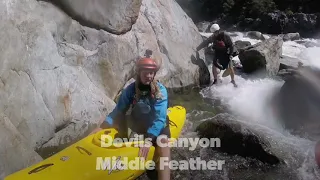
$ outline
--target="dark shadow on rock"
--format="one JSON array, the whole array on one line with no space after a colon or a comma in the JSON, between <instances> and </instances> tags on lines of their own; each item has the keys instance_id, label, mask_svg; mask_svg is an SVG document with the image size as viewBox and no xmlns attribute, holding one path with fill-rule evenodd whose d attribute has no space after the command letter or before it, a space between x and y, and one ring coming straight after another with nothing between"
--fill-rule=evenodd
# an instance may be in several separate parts
<instances>
[{"instance_id":1,"label":"dark shadow on rock","mask_svg":"<svg viewBox=\"0 0 320 180\"><path fill-rule=\"evenodd\" d=\"M194 64L199 66L199 83L200 87L204 87L210 85L210 73L208 68L202 59L200 59L198 51L196 54L196 58L194 55L191 55L191 62Z\"/></svg>"},{"instance_id":2,"label":"dark shadow on rock","mask_svg":"<svg viewBox=\"0 0 320 180\"><path fill-rule=\"evenodd\" d=\"M214 117L200 124L196 129L200 138L219 138L221 143L220 146L214 147L212 148L215 150L226 153L232 155L238 155L246 158L247 157L253 158L259 160L264 163L274 165L280 163L280 159L271 152L269 152L271 146L268 141L263 139L257 134L240 122L236 121L233 117L227 114L219 114Z\"/></svg>"},{"instance_id":3,"label":"dark shadow on rock","mask_svg":"<svg viewBox=\"0 0 320 180\"><path fill-rule=\"evenodd\" d=\"M296 134L294 131L301 132L301 129L311 137L314 133L316 135L319 131L320 122L319 118L320 114L320 88L319 84L320 78L320 69L304 66L297 69L293 69L287 72L286 78L284 78L285 82L279 91L275 94L274 99L274 106L281 122L286 129L293 131L293 133Z\"/></svg>"},{"instance_id":4,"label":"dark shadow on rock","mask_svg":"<svg viewBox=\"0 0 320 180\"><path fill-rule=\"evenodd\" d=\"M119 31L115 29L109 28L90 21L82 17L82 15L77 14L72 8L65 4L66 3L62 0L36 0L41 2L41 1L53 4L57 8L65 13L73 19L80 23L83 27L84 26L98 30L100 30L101 29L113 34L119 35L124 34L129 31L131 30L132 26L129 28L122 30L124 31Z\"/></svg>"}]
</instances>

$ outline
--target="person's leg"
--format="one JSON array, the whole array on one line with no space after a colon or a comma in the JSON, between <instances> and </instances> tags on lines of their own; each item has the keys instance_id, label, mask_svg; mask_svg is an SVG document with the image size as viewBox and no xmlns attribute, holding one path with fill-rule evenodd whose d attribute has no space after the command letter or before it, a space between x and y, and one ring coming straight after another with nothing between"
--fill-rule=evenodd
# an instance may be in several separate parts
<instances>
[{"instance_id":1,"label":"person's leg","mask_svg":"<svg viewBox=\"0 0 320 180\"><path fill-rule=\"evenodd\" d=\"M235 82L235 74L233 66L233 64L232 60L230 60L228 68L229 68L231 78L231 82L236 88L237 86L237 84Z\"/></svg>"},{"instance_id":2,"label":"person's leg","mask_svg":"<svg viewBox=\"0 0 320 180\"><path fill-rule=\"evenodd\" d=\"M218 68L216 66L218 59L217 60L217 55L214 55L214 57L212 65L212 71L213 77L214 79L213 84L216 84L218 81Z\"/></svg>"},{"instance_id":3,"label":"person's leg","mask_svg":"<svg viewBox=\"0 0 320 180\"><path fill-rule=\"evenodd\" d=\"M169 126L166 127L166 129L165 127L161 133L161 135L158 140L159 141L161 141L161 144L167 144L163 147L161 147L156 144L155 146L156 148L156 157L163 158L168 158L165 160L169 162L171 160L171 156L170 147L168 147L169 139L171 137L170 132ZM160 165L159 163L162 162L159 160L156 165L158 173L158 179L161 180L170 180L170 170L169 166ZM164 169L160 169L161 166ZM164 135L166 136L163 136Z\"/></svg>"},{"instance_id":4,"label":"person's leg","mask_svg":"<svg viewBox=\"0 0 320 180\"><path fill-rule=\"evenodd\" d=\"M217 76L218 74L217 69L214 64L213 66L212 64L212 71L214 80L213 83L214 84L218 83L217 82L218 77Z\"/></svg>"}]
</instances>

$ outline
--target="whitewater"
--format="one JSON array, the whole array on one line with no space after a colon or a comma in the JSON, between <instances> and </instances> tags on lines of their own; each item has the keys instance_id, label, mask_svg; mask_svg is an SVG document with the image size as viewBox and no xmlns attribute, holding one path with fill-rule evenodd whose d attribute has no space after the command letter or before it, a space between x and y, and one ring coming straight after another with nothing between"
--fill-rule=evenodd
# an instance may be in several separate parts
<instances>
[{"instance_id":1,"label":"whitewater","mask_svg":"<svg viewBox=\"0 0 320 180\"><path fill-rule=\"evenodd\" d=\"M200 92L203 97L215 100L219 100L233 114L239 116L243 120L257 127L262 127L270 130L270 136L277 136L277 143L279 147L275 147L288 154L287 160L291 161L292 167L296 172L299 179L309 180L310 179L320 179L320 173L314 159L314 146L316 142L300 137L293 135L282 127L274 115L270 103L273 92L278 89L283 85L284 81L267 78L261 79L248 79L238 75L235 76L235 80L239 87L235 89L230 82L230 76L223 78L221 76L223 72L219 74L222 83L218 85L214 85L208 88L204 89ZM287 41L283 43L282 54L289 57L299 59L303 64L320 68L320 47L308 47L295 41ZM252 45L262 41L249 38L245 36L245 33L239 32L232 32L232 34L237 34L231 38L234 42L238 40L247 41L251 42ZM316 39L300 39L306 42L319 43L320 40ZM212 34L209 33L203 33L202 35L208 36ZM301 161L295 161L297 157L301 157ZM234 60L240 62L238 57L234 57ZM270 35L264 35L267 39ZM287 145L281 145L284 141ZM209 69L211 72L211 65Z\"/></svg>"}]
</instances>

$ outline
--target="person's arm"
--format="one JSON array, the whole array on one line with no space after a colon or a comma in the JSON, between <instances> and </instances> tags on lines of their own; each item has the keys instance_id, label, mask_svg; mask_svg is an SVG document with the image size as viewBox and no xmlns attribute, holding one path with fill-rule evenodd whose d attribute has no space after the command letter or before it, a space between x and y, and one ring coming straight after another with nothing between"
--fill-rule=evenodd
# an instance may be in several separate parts
<instances>
[{"instance_id":1,"label":"person's arm","mask_svg":"<svg viewBox=\"0 0 320 180\"><path fill-rule=\"evenodd\" d=\"M114 118L121 113L125 113L128 109L132 101L133 96L134 92L133 93L134 87L134 83L131 84L123 90L116 106L113 110L106 118L104 122L102 123L100 127L103 128L103 127L113 125L114 122L113 121Z\"/></svg>"},{"instance_id":2,"label":"person's arm","mask_svg":"<svg viewBox=\"0 0 320 180\"><path fill-rule=\"evenodd\" d=\"M207 46L214 41L215 34L212 35L207 39L202 42L196 49L198 51Z\"/></svg>"},{"instance_id":3,"label":"person's arm","mask_svg":"<svg viewBox=\"0 0 320 180\"><path fill-rule=\"evenodd\" d=\"M152 141L154 141L160 134L163 128L165 127L166 123L167 114L168 102L168 96L167 89L162 85L160 85L160 90L162 95L162 99L156 101L155 106L156 119L154 120L153 124L147 131L147 137L145 138L151 138Z\"/></svg>"},{"instance_id":4,"label":"person's arm","mask_svg":"<svg viewBox=\"0 0 320 180\"><path fill-rule=\"evenodd\" d=\"M227 48L229 48L229 56L232 56L234 51L234 45L231 38L229 34L225 33L224 32L225 38L226 43L225 41Z\"/></svg>"}]
</instances>

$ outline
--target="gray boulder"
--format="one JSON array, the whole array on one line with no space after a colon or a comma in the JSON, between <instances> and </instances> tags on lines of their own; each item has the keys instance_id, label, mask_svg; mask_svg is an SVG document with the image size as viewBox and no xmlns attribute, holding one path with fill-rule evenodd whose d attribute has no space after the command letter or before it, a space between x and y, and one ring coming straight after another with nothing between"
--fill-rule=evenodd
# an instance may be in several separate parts
<instances>
[{"instance_id":1,"label":"gray boulder","mask_svg":"<svg viewBox=\"0 0 320 180\"><path fill-rule=\"evenodd\" d=\"M249 127L242 123L237 121L234 117L227 114L219 114L214 117L201 123L196 129L198 133L200 138L216 138L220 140L216 142L215 147L210 147L218 151L227 153L231 155L238 155L246 158L248 157L260 160L261 162L269 164L279 164L282 160L277 157L276 154L271 151L271 144L265 139L261 138L259 134Z\"/></svg>"},{"instance_id":2,"label":"gray boulder","mask_svg":"<svg viewBox=\"0 0 320 180\"><path fill-rule=\"evenodd\" d=\"M273 106L275 107L278 118L286 129L291 130L294 132L304 136L306 135L312 138L317 137L314 140L318 139L318 131L320 124L318 117L320 116L319 110L320 94L320 88L318 84L320 77L320 69L306 66L302 66L288 72L290 73L285 80L285 82L279 91L275 94L274 98L274 102Z\"/></svg>"},{"instance_id":3,"label":"gray boulder","mask_svg":"<svg viewBox=\"0 0 320 180\"><path fill-rule=\"evenodd\" d=\"M241 52L239 51L242 51L252 45L251 44L249 41L243 41L239 40L235 42L234 45L236 50L235 50L237 54Z\"/></svg>"},{"instance_id":4,"label":"gray boulder","mask_svg":"<svg viewBox=\"0 0 320 180\"><path fill-rule=\"evenodd\" d=\"M261 40L265 40L265 39L262 33L257 31L250 31L248 32L247 32L246 36L253 39Z\"/></svg>"},{"instance_id":5,"label":"gray boulder","mask_svg":"<svg viewBox=\"0 0 320 180\"><path fill-rule=\"evenodd\" d=\"M300 34L298 33L288 33L284 35L283 38L284 41L290 41L299 40L300 38Z\"/></svg>"},{"instance_id":6,"label":"gray boulder","mask_svg":"<svg viewBox=\"0 0 320 180\"><path fill-rule=\"evenodd\" d=\"M283 42L282 38L278 37L272 37L262 42L256 44L247 48L239 53L239 58L243 67L244 72L248 73L252 73L258 71L262 71L266 73L268 75L274 75L278 72L280 64L280 58L282 54L282 46Z\"/></svg>"},{"instance_id":7,"label":"gray boulder","mask_svg":"<svg viewBox=\"0 0 320 180\"><path fill-rule=\"evenodd\" d=\"M116 34L120 34L128 32L136 21L138 17L142 0L130 0L132 1L124 0L97 0L93 1L81 0L47 0L62 8L67 14L83 25L98 29L103 29L109 32Z\"/></svg>"},{"instance_id":8,"label":"gray boulder","mask_svg":"<svg viewBox=\"0 0 320 180\"><path fill-rule=\"evenodd\" d=\"M193 22L173 0L157 1L150 1L144 0L140 9L138 18L127 33L120 35L84 26L50 3L32 0L21 0L14 3L0 2L1 29L0 50L0 110L9 120L17 130L14 134L7 133L8 139L14 138L16 134L25 138L21 140L31 148L25 152L22 146L15 146L16 151L9 149L6 141L1 141L0 152L6 152L6 157L12 157L17 154L27 157L34 157L34 150L41 151L42 147L50 148L70 144L86 135L102 119L115 107L114 99L128 80L134 76L133 67L137 58L144 55L146 49L153 49L153 57L162 64L161 68L157 76L167 87L182 87L199 83L199 67L190 60L196 47L202 42L202 38ZM13 164L12 168L3 170L0 178L29 165L28 158L7 159L0 161L0 168L8 164ZM123 20L120 27L128 27L127 21ZM115 7L120 7L122 1L115 1L112 3L120 3ZM121 11L114 12L110 18ZM21 166L14 166L14 164L21 164ZM0 125L0 129L5 127Z\"/></svg>"},{"instance_id":9,"label":"gray boulder","mask_svg":"<svg viewBox=\"0 0 320 180\"><path fill-rule=\"evenodd\" d=\"M13 172L17 170L36 163L43 159L35 152L30 144L28 144L26 139L22 136L18 130L9 118L5 114L0 113L0 136L1 134L0 142L1 146L0 151L0 157L1 161L0 166L0 175L1 179L9 172Z\"/></svg>"}]
</instances>

